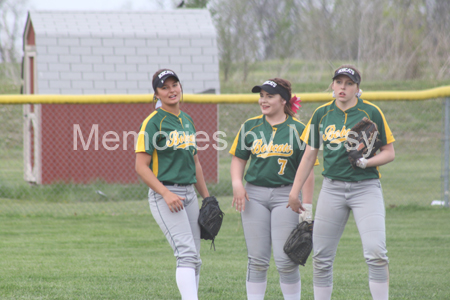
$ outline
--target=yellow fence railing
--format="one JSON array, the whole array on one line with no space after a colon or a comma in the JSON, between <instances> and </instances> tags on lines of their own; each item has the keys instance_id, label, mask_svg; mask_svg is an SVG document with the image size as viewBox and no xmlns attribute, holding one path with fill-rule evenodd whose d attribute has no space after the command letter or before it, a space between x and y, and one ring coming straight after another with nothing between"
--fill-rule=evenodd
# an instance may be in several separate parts
<instances>
[{"instance_id":1,"label":"yellow fence railing","mask_svg":"<svg viewBox=\"0 0 450 300\"><path fill-rule=\"evenodd\" d=\"M71 104L134 103L147 103L152 102L153 94L143 94L137 95L124 94L120 95L0 95L0 104ZM418 91L391 91L363 92L363 99L371 101L422 100L450 97L450 86L443 86L431 89ZM255 94L183 94L183 101L187 103L214 103L218 104L247 103L254 103L258 101L259 96ZM333 99L330 93L293 93L300 97L303 102L318 102L329 101Z\"/></svg>"}]
</instances>

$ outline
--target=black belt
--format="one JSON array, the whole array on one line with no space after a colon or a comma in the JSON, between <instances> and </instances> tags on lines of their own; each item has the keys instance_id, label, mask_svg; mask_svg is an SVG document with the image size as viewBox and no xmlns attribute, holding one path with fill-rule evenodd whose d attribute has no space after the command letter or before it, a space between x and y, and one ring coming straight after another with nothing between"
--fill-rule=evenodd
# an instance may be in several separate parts
<instances>
[{"instance_id":1,"label":"black belt","mask_svg":"<svg viewBox=\"0 0 450 300\"><path fill-rule=\"evenodd\" d=\"M264 186L256 185L252 183L248 183L259 187L275 188L286 187L293 185L292 183L279 185L275 186Z\"/></svg>"},{"instance_id":2,"label":"black belt","mask_svg":"<svg viewBox=\"0 0 450 300\"><path fill-rule=\"evenodd\" d=\"M282 185L276 186L273 188L277 188L290 186L293 184L284 184Z\"/></svg>"},{"instance_id":3,"label":"black belt","mask_svg":"<svg viewBox=\"0 0 450 300\"><path fill-rule=\"evenodd\" d=\"M183 184L170 182L166 181L162 181L161 183L166 186L187 186L191 185L191 183Z\"/></svg>"}]
</instances>

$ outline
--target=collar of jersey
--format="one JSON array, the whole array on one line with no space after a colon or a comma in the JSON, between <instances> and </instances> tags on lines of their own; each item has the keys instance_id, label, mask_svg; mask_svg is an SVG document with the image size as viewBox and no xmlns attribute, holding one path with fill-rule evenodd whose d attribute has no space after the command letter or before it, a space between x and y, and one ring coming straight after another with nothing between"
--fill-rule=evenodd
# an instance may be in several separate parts
<instances>
[{"instance_id":1,"label":"collar of jersey","mask_svg":"<svg viewBox=\"0 0 450 300\"><path fill-rule=\"evenodd\" d=\"M181 109L178 115L176 115L170 112L165 110L161 107L159 108L162 112L163 111L168 114L176 117L177 117L178 119L181 114Z\"/></svg>"},{"instance_id":2,"label":"collar of jersey","mask_svg":"<svg viewBox=\"0 0 450 300\"><path fill-rule=\"evenodd\" d=\"M333 99L333 104L336 108L337 109L345 113L346 112L351 111L351 110L356 108L358 107L361 102L362 104L362 99L358 97L357 98L357 103L353 106L345 110L345 111L338 107L336 103L336 98L334 101Z\"/></svg>"},{"instance_id":3,"label":"collar of jersey","mask_svg":"<svg viewBox=\"0 0 450 300\"><path fill-rule=\"evenodd\" d=\"M290 116L286 114L286 118L283 122L273 125L272 125L266 120L266 116L264 114L263 117L264 122L265 122L270 126L274 128L277 128L282 126L283 125L289 120Z\"/></svg>"}]
</instances>

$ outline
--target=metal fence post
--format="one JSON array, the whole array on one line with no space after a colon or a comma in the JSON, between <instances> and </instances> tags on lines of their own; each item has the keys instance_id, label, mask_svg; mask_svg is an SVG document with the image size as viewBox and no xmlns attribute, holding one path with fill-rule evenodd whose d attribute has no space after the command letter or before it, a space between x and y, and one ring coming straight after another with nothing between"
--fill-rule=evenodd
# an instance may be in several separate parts
<instances>
[{"instance_id":1,"label":"metal fence post","mask_svg":"<svg viewBox=\"0 0 450 300\"><path fill-rule=\"evenodd\" d=\"M444 190L444 207L448 208L449 206L449 157L450 145L449 141L450 135L450 130L449 126L450 122L449 117L450 119L450 99L448 96L445 100L445 110L444 115L445 113L444 126L444 179L443 177L444 182L443 186Z\"/></svg>"}]
</instances>

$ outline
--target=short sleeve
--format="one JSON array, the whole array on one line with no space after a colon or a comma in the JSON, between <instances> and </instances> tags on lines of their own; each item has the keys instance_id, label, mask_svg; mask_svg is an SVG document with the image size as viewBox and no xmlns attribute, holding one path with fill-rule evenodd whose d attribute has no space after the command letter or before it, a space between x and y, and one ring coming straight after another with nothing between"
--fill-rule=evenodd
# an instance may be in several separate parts
<instances>
[{"instance_id":1,"label":"short sleeve","mask_svg":"<svg viewBox=\"0 0 450 300\"><path fill-rule=\"evenodd\" d=\"M153 152L155 148L154 143L156 143L159 138L159 133L157 127L151 122L144 122L141 126L138 136L138 138L136 148L136 153L141 152L145 152L151 155L152 155Z\"/></svg>"},{"instance_id":2,"label":"short sleeve","mask_svg":"<svg viewBox=\"0 0 450 300\"><path fill-rule=\"evenodd\" d=\"M248 160L250 156L250 149L249 145L246 144L245 123L241 126L241 127L238 133L235 138L230 150L229 153L235 156L244 160Z\"/></svg>"},{"instance_id":3,"label":"short sleeve","mask_svg":"<svg viewBox=\"0 0 450 300\"><path fill-rule=\"evenodd\" d=\"M395 139L391 130L386 120L384 115L381 110L378 108L377 112L379 113L374 114L372 121L373 121L377 124L378 130L380 134L380 139L382 140L383 144L384 145L389 144L395 141Z\"/></svg>"},{"instance_id":4,"label":"short sleeve","mask_svg":"<svg viewBox=\"0 0 450 300\"><path fill-rule=\"evenodd\" d=\"M303 141L313 148L318 149L320 146L320 140L319 123L317 111L316 111L311 118L307 124L305 129L302 134L301 139Z\"/></svg>"}]
</instances>

